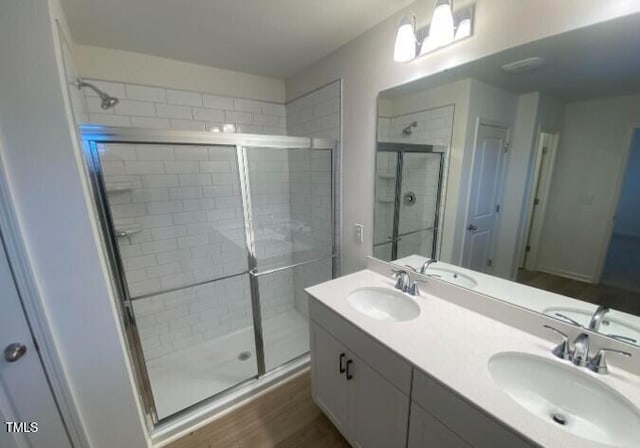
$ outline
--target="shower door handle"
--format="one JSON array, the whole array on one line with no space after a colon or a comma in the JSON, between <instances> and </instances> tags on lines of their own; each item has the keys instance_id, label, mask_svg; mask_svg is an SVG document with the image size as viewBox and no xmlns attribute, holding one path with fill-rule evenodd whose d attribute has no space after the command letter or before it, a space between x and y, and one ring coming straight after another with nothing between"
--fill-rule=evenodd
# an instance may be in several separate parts
<instances>
[{"instance_id":1,"label":"shower door handle","mask_svg":"<svg viewBox=\"0 0 640 448\"><path fill-rule=\"evenodd\" d=\"M339 357L339 373L341 374L345 373L346 369L344 364L345 358L346 357L345 353L341 353Z\"/></svg>"}]
</instances>

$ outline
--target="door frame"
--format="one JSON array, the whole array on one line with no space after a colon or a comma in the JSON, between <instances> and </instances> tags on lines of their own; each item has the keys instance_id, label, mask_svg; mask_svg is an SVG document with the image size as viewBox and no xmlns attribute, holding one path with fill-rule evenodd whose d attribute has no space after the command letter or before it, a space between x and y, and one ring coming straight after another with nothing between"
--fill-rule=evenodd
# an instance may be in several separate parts
<instances>
[{"instance_id":1,"label":"door frame","mask_svg":"<svg viewBox=\"0 0 640 448\"><path fill-rule=\"evenodd\" d=\"M469 167L470 176L469 183L466 194L464 218L461 228L463 237L461 243L460 260L460 264L464 267L463 261L465 257L465 247L469 236L466 230L466 225L469 219L473 182L473 169L476 162L476 152L479 134L479 130L481 126L486 126L504 129L506 130L506 139L505 143L509 149L511 142L512 135L511 124L497 120L484 118L479 116L476 120L473 142L471 159ZM506 169L509 163L511 152L507 149L501 161L497 199L500 205L503 201L504 185L507 170ZM496 240L493 235L490 245L491 256L494 256L496 247ZM503 210L497 213L495 224L497 230L501 221L501 217Z\"/></svg>"},{"instance_id":2,"label":"door frame","mask_svg":"<svg viewBox=\"0 0 640 448\"><path fill-rule=\"evenodd\" d=\"M533 175L528 186L528 196L526 201L527 207L525 224L525 228L520 238L518 261L518 265L515 269L522 268L526 269L525 261L529 256L532 261L533 265L537 265L537 256L540 243L540 237L546 213L547 202L549 198L551 182L553 176L560 137L560 132L549 132L539 127L537 134L536 143L536 151ZM549 157L547 163L548 177L545 185L539 184L544 166L543 164L544 148L545 143L542 138L542 133L548 136L547 146L548 152L547 157ZM540 218L538 225L533 222L536 198L540 198L543 205L538 211ZM537 236L532 242L531 237L535 228L538 231ZM526 249L527 245L531 246L528 254ZM539 188L542 194L539 196L537 195Z\"/></svg>"},{"instance_id":3,"label":"door frame","mask_svg":"<svg viewBox=\"0 0 640 448\"><path fill-rule=\"evenodd\" d=\"M625 144L624 155L615 180L615 195L608 213L607 212L608 221L606 233L606 237L602 241L598 257L596 270L592 279L592 283L600 283L601 278L605 265L606 260L613 235L614 222L622 192L623 184L631 152L631 146L635 131L640 132L640 123L636 122L628 126L625 135Z\"/></svg>"},{"instance_id":4,"label":"door frame","mask_svg":"<svg viewBox=\"0 0 640 448\"><path fill-rule=\"evenodd\" d=\"M72 444L76 447L86 447L90 446L80 415L74 401L72 391L64 373L63 364L55 346L53 333L49 325L44 306L37 288L37 283L30 265L12 200L3 159L0 156L0 229L4 238L4 244L7 258L31 334L38 347L38 355L49 384L51 391Z\"/></svg>"}]
</instances>

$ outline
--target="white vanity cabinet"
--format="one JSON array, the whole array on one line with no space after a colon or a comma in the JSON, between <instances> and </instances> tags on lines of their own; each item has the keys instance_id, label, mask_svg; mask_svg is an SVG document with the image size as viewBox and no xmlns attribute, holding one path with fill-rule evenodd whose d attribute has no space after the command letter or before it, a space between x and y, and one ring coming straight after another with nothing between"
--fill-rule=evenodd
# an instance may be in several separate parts
<instances>
[{"instance_id":1,"label":"white vanity cabinet","mask_svg":"<svg viewBox=\"0 0 640 448\"><path fill-rule=\"evenodd\" d=\"M420 370L388 348L313 298L308 305L310 314L312 395L315 402L332 421L353 447L365 448L532 448L536 446L465 400L459 395Z\"/></svg>"},{"instance_id":2,"label":"white vanity cabinet","mask_svg":"<svg viewBox=\"0 0 640 448\"><path fill-rule=\"evenodd\" d=\"M423 411L422 418L413 419L413 413L411 425L425 425L422 430L412 427L409 448L449 447L454 448L533 448L537 446L505 426L440 383L432 377L417 369L414 369L412 396L412 404L419 408ZM433 437L444 438L445 442L429 444L420 440L431 441Z\"/></svg>"},{"instance_id":3,"label":"white vanity cabinet","mask_svg":"<svg viewBox=\"0 0 640 448\"><path fill-rule=\"evenodd\" d=\"M412 402L410 416L408 448L473 448L469 445L448 428L420 406Z\"/></svg>"},{"instance_id":4,"label":"white vanity cabinet","mask_svg":"<svg viewBox=\"0 0 640 448\"><path fill-rule=\"evenodd\" d=\"M311 355L312 393L314 400L350 443L358 448L406 447L410 400L411 365L365 334L331 312L332 316L313 312L315 307L311 304Z\"/></svg>"}]
</instances>

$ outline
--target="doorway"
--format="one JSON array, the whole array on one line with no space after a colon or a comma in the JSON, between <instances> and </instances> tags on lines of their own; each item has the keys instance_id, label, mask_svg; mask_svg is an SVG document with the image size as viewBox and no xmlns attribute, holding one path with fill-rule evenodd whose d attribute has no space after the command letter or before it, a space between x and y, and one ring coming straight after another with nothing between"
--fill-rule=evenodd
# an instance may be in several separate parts
<instances>
[{"instance_id":1,"label":"doorway","mask_svg":"<svg viewBox=\"0 0 640 448\"><path fill-rule=\"evenodd\" d=\"M638 274L640 270L640 204L637 197L640 190L640 129L635 129L633 133L622 186L617 206L611 238L600 283L632 291L640 292L640 278Z\"/></svg>"},{"instance_id":2,"label":"doorway","mask_svg":"<svg viewBox=\"0 0 640 448\"><path fill-rule=\"evenodd\" d=\"M506 157L508 146L509 129L501 126L481 123L479 123L472 172L471 185L465 225L466 229L463 246L463 260L462 265L466 268L481 272L490 272L493 264L498 216L502 194Z\"/></svg>"}]
</instances>

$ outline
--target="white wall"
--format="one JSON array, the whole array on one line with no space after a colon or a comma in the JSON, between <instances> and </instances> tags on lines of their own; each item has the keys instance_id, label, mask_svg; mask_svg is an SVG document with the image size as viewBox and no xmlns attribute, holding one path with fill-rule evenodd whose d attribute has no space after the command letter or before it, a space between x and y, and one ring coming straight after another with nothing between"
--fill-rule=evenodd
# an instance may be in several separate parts
<instances>
[{"instance_id":1,"label":"white wall","mask_svg":"<svg viewBox=\"0 0 640 448\"><path fill-rule=\"evenodd\" d=\"M0 57L2 61L0 81L0 148L11 196L30 264L37 282L37 288L53 334L56 348L91 448L125 446L134 448L147 446L145 430L126 354L124 341L117 324L118 318L112 289L100 248L98 230L89 200L89 191L81 161L81 151L74 131L70 100L66 91L61 51L55 20L65 21L57 1L24 0L17 2L3 2L0 13Z\"/></svg>"},{"instance_id":2,"label":"white wall","mask_svg":"<svg viewBox=\"0 0 640 448\"><path fill-rule=\"evenodd\" d=\"M640 95L609 98L567 104L562 132L555 165L540 246L538 260L540 270L592 282L598 282L609 239L614 215L630 142L632 128L640 126Z\"/></svg>"},{"instance_id":3,"label":"white wall","mask_svg":"<svg viewBox=\"0 0 640 448\"><path fill-rule=\"evenodd\" d=\"M525 200L531 174L531 168L534 161L534 143L536 139L536 115L538 110L539 96L538 92L517 96L517 105L512 132L511 144L507 153L508 159L504 181L499 218L495 259L492 269L492 274L511 280L515 275L517 267L516 258L518 253L522 219L527 210L527 204Z\"/></svg>"},{"instance_id":4,"label":"white wall","mask_svg":"<svg viewBox=\"0 0 640 448\"><path fill-rule=\"evenodd\" d=\"M80 76L95 79L110 80L128 83L195 91L216 95L221 95L281 103L285 101L285 87L284 80L228 70L126 51L75 44L73 48L73 54Z\"/></svg>"},{"instance_id":5,"label":"white wall","mask_svg":"<svg viewBox=\"0 0 640 448\"><path fill-rule=\"evenodd\" d=\"M299 74L287 80L287 98L295 98L337 78L343 78L343 172L359 174L344 176L343 265L344 273L363 268L365 257L372 253L372 240L376 120L376 96L379 91L453 67L511 47L573 29L631 13L640 11L640 3L627 0L613 0L605 3L597 0L567 0L560 2L553 0L484 0L476 4L476 24L474 37L410 63L400 64L391 60L397 22L406 11L402 11L383 22ZM361 244L351 237L354 222L365 223L365 241ZM432 7L432 1L421 1L407 8L420 12L423 17ZM449 175L457 175L451 165ZM532 20L531 17L544 17L544 20Z\"/></svg>"}]
</instances>

